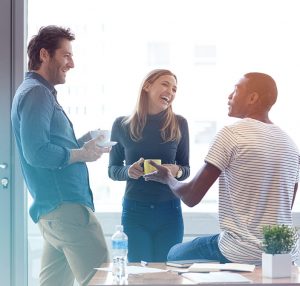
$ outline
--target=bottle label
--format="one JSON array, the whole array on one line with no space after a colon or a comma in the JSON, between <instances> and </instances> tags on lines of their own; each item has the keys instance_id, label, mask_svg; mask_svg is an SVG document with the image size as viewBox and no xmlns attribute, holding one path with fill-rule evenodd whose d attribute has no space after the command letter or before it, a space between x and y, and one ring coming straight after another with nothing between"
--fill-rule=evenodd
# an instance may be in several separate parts
<instances>
[{"instance_id":1,"label":"bottle label","mask_svg":"<svg viewBox=\"0 0 300 286\"><path fill-rule=\"evenodd\" d=\"M115 249L127 249L128 247L128 241L126 240L112 240L112 248Z\"/></svg>"}]
</instances>

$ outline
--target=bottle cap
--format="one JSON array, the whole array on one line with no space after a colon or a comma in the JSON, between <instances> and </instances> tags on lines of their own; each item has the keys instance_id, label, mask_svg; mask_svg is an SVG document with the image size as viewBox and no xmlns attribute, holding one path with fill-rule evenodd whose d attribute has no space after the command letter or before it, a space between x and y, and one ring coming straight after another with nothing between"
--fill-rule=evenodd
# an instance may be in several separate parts
<instances>
[{"instance_id":1,"label":"bottle cap","mask_svg":"<svg viewBox=\"0 0 300 286\"><path fill-rule=\"evenodd\" d=\"M117 231L123 232L123 225L116 225L115 230L116 228L116 232Z\"/></svg>"}]
</instances>

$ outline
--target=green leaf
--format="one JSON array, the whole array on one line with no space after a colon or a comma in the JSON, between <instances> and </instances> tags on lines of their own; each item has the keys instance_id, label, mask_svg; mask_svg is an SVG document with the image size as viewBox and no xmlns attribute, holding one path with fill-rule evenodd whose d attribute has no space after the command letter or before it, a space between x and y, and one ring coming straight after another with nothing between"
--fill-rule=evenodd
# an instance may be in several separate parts
<instances>
[{"instance_id":1,"label":"green leaf","mask_svg":"<svg viewBox=\"0 0 300 286\"><path fill-rule=\"evenodd\" d=\"M265 253L272 254L277 254L288 253L291 251L295 244L298 238L297 232L296 228L287 225L281 224L283 225L269 225L263 226L262 230L263 234L262 248Z\"/></svg>"}]
</instances>

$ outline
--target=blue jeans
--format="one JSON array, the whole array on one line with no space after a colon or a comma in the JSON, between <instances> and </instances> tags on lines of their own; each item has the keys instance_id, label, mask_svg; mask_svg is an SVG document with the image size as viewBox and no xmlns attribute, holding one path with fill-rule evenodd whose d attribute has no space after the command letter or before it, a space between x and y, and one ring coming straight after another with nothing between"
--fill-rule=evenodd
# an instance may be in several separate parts
<instances>
[{"instance_id":1,"label":"blue jeans","mask_svg":"<svg viewBox=\"0 0 300 286\"><path fill-rule=\"evenodd\" d=\"M167 255L171 247L176 244L182 242L184 229L180 200L175 200L159 203L152 204L154 203L141 202L124 199L123 203L122 222L124 230L128 237L128 262L140 262L141 260L149 262L165 262L167 258Z\"/></svg>"},{"instance_id":2,"label":"blue jeans","mask_svg":"<svg viewBox=\"0 0 300 286\"><path fill-rule=\"evenodd\" d=\"M167 259L170 261L177 260L207 259L219 261L222 263L226 263L231 262L227 258L223 256L218 246L219 235L211 235L213 236L199 237L193 240L188 242L178 244L172 247L169 252Z\"/></svg>"}]
</instances>

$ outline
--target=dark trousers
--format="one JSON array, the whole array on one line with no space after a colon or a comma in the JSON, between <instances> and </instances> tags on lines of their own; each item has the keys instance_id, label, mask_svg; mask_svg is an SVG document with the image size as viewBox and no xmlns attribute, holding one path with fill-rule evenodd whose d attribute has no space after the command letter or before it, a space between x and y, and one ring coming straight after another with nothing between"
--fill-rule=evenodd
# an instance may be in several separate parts
<instances>
[{"instance_id":1,"label":"dark trousers","mask_svg":"<svg viewBox=\"0 0 300 286\"><path fill-rule=\"evenodd\" d=\"M124 199L123 202L122 223L124 227L124 231L128 237L128 262L140 262L141 260L149 262L165 262L167 259L167 255L171 247L176 244L182 242L184 230L183 223L182 212L180 204L180 200L174 200L155 204L135 201Z\"/></svg>"}]
</instances>

